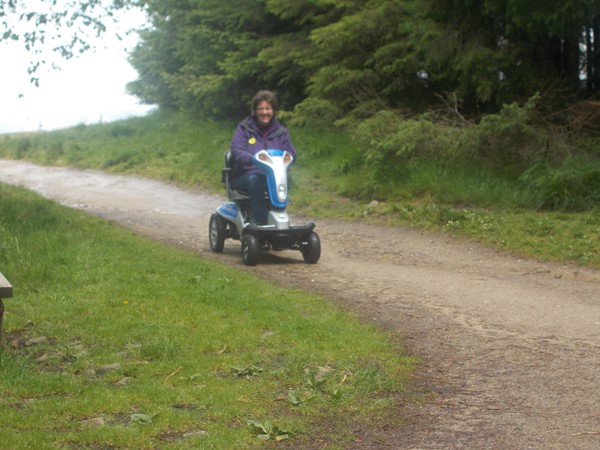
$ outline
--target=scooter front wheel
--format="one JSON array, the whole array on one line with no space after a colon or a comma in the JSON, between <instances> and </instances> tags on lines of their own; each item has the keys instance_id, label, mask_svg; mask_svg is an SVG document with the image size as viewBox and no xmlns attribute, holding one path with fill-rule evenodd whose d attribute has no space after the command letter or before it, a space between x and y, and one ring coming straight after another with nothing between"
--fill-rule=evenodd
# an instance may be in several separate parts
<instances>
[{"instance_id":1,"label":"scooter front wheel","mask_svg":"<svg viewBox=\"0 0 600 450\"><path fill-rule=\"evenodd\" d=\"M258 239L253 235L249 234L245 234L242 238L241 244L242 258L245 265L250 266L255 266L258 260L260 253L260 245Z\"/></svg>"},{"instance_id":2,"label":"scooter front wheel","mask_svg":"<svg viewBox=\"0 0 600 450\"><path fill-rule=\"evenodd\" d=\"M316 264L320 258L321 252L321 248L320 239L317 233L311 231L306 237L306 239L302 246L301 251L305 262L309 264Z\"/></svg>"},{"instance_id":3,"label":"scooter front wheel","mask_svg":"<svg viewBox=\"0 0 600 450\"><path fill-rule=\"evenodd\" d=\"M211 250L216 253L219 253L223 251L226 231L226 226L223 219L217 214L212 214L210 219L209 226L209 241Z\"/></svg>"}]
</instances>

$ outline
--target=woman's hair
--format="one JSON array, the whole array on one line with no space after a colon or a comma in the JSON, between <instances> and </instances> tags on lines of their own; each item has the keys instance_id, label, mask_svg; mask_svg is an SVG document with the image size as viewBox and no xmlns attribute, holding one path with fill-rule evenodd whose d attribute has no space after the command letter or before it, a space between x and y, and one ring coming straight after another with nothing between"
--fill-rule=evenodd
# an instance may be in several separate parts
<instances>
[{"instance_id":1,"label":"woman's hair","mask_svg":"<svg viewBox=\"0 0 600 450\"><path fill-rule=\"evenodd\" d=\"M269 90L261 90L256 93L251 102L251 114L254 115L258 106L261 102L266 101L271 104L274 112L278 109L278 101L277 97L275 93Z\"/></svg>"}]
</instances>

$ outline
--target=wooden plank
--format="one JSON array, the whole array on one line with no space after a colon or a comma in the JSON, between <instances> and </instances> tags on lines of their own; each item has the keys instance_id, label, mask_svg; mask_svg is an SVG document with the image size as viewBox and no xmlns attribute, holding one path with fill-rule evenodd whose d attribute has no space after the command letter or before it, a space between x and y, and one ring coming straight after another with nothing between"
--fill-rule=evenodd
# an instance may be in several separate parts
<instances>
[{"instance_id":1,"label":"wooden plank","mask_svg":"<svg viewBox=\"0 0 600 450\"><path fill-rule=\"evenodd\" d=\"M9 298L13 296L13 290L12 286L0 271L0 299L3 298Z\"/></svg>"},{"instance_id":2,"label":"wooden plank","mask_svg":"<svg viewBox=\"0 0 600 450\"><path fill-rule=\"evenodd\" d=\"M3 323L4 307L3 302L1 297L0 299L0 344L2 343L3 329Z\"/></svg>"}]
</instances>

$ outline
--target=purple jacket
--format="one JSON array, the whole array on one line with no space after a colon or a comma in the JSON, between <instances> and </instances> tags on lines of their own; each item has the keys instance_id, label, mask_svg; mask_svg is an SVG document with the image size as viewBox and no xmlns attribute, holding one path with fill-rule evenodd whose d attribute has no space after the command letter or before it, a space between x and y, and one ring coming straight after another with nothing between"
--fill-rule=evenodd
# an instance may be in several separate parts
<instances>
[{"instance_id":1,"label":"purple jacket","mask_svg":"<svg viewBox=\"0 0 600 450\"><path fill-rule=\"evenodd\" d=\"M288 131L277 119L273 118L270 126L262 132L253 116L249 116L238 124L237 128L231 143L231 151L234 161L233 178L247 172L261 173L259 169L253 165L251 158L256 152L266 149L272 149L287 150L295 159L296 155L295 149L290 139Z\"/></svg>"}]
</instances>

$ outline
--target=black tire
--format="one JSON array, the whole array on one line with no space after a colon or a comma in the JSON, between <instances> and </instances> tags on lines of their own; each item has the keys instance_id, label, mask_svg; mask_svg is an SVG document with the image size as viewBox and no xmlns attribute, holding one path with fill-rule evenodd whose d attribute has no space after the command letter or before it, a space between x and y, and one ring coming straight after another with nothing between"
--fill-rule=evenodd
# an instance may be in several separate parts
<instances>
[{"instance_id":1,"label":"black tire","mask_svg":"<svg viewBox=\"0 0 600 450\"><path fill-rule=\"evenodd\" d=\"M224 221L220 216L216 214L212 214L210 218L209 227L209 241L211 250L216 253L219 253L223 251L226 232L226 225Z\"/></svg>"},{"instance_id":2,"label":"black tire","mask_svg":"<svg viewBox=\"0 0 600 450\"><path fill-rule=\"evenodd\" d=\"M305 241L302 246L301 250L304 260L308 264L316 264L320 258L321 252L321 248L320 239L317 233L311 232L306 236Z\"/></svg>"},{"instance_id":3,"label":"black tire","mask_svg":"<svg viewBox=\"0 0 600 450\"><path fill-rule=\"evenodd\" d=\"M241 244L242 258L245 265L250 266L255 266L257 262L260 255L260 245L258 239L253 235L249 234L245 234L242 238Z\"/></svg>"}]
</instances>

